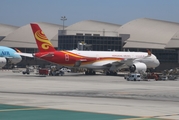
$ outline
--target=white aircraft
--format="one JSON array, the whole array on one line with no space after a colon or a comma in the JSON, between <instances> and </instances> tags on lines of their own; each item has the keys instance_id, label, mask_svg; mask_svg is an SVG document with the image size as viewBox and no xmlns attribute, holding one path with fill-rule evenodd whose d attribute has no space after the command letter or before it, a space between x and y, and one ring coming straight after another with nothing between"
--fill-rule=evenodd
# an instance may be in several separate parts
<instances>
[{"instance_id":1,"label":"white aircraft","mask_svg":"<svg viewBox=\"0 0 179 120\"><path fill-rule=\"evenodd\" d=\"M103 70L105 71L107 75L115 75L117 74L116 70L117 70L124 67L124 66L128 66L131 72L147 71L147 68L154 68L160 65L159 61L156 57L155 55L151 54L151 52L150 51L146 52L127 52L107 51L79 51L75 50L69 51L64 50L58 51L54 48L43 32L37 24L31 24L32 29L39 51L39 52L29 55L30 54L26 55L29 57L34 57L54 63L71 68L73 67L80 68L85 68L88 70L84 73L88 75L93 74L95 74L96 69L97 70ZM23 53L20 55L27 56Z\"/></svg>"},{"instance_id":2,"label":"white aircraft","mask_svg":"<svg viewBox=\"0 0 179 120\"><path fill-rule=\"evenodd\" d=\"M0 68L4 67L7 63L8 61L8 63L13 65L19 63L22 59L20 55L18 54L17 53L14 49L8 47L2 46L0 46Z\"/></svg>"}]
</instances>

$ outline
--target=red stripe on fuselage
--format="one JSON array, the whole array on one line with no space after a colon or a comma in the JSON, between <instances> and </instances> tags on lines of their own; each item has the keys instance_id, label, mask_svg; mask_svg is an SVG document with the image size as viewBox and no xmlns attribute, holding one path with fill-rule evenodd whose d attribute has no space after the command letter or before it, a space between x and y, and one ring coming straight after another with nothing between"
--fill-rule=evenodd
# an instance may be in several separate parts
<instances>
[{"instance_id":1,"label":"red stripe on fuselage","mask_svg":"<svg viewBox=\"0 0 179 120\"><path fill-rule=\"evenodd\" d=\"M98 57L99 58L93 57L88 57L82 56L72 53L64 51L55 51L50 53L54 55L49 57L49 55L48 57L49 52L40 52L35 54L35 57L48 61L58 64L65 66L69 66L70 67L74 66L74 65L77 61L81 61L81 65L85 65L95 63L93 62L108 61L110 60L115 61L120 61L123 59L121 58L105 57L100 58Z\"/></svg>"}]
</instances>

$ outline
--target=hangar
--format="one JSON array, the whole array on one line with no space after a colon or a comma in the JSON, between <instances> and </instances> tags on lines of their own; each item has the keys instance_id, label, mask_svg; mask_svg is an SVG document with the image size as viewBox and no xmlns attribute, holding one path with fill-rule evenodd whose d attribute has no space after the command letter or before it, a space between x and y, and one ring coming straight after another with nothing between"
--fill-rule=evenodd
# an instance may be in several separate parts
<instances>
[{"instance_id":1,"label":"hangar","mask_svg":"<svg viewBox=\"0 0 179 120\"><path fill-rule=\"evenodd\" d=\"M159 20L150 19L146 18L141 18L143 19L137 19L127 23L121 26L117 31L120 33L126 34L130 34L130 38L127 40L125 45L124 48L146 48L146 46L153 49L166 49L173 48L171 49L179 48L179 23L170 22Z\"/></svg>"},{"instance_id":2,"label":"hangar","mask_svg":"<svg viewBox=\"0 0 179 120\"><path fill-rule=\"evenodd\" d=\"M59 32L58 45L59 49L65 49L69 50L79 48L78 43L86 44L87 48L85 49L90 50L100 51L114 50L121 51L122 49L123 44L121 42L121 37L119 37L117 32L116 31L121 25L103 22L91 20L85 20L87 21L82 21L74 24L70 26L66 27L64 31L63 30L59 30ZM89 47L91 48L88 48Z\"/></svg>"},{"instance_id":3,"label":"hangar","mask_svg":"<svg viewBox=\"0 0 179 120\"><path fill-rule=\"evenodd\" d=\"M0 24L0 41L6 37L6 36L14 31L20 27L10 25L2 24Z\"/></svg>"},{"instance_id":4,"label":"hangar","mask_svg":"<svg viewBox=\"0 0 179 120\"><path fill-rule=\"evenodd\" d=\"M67 49L69 50L79 48L79 43L85 46L87 46L82 49L91 50L105 50L103 51L112 50L119 51L123 50L138 51L146 51L147 48L151 49L153 53L157 56L162 64L168 64L167 68L168 67L172 67L178 65L179 61L178 57L179 29L179 23L170 22L168 21L158 20L147 18L141 18L129 22L123 25L116 24L98 21L90 20L81 21L76 23L69 26L65 26L65 28L63 31L63 26L55 24L42 22L36 22L42 29L47 36L47 38L51 40L52 44L58 49ZM1 40L0 45L11 47L15 47L19 49L23 52L33 53L37 51L37 47L29 24L19 27L8 25L0 24L0 38ZM34 65L34 63L31 63L32 59L25 58L21 65L29 63ZM39 61L35 59L35 64L42 64L42 62L37 62Z\"/></svg>"}]
</instances>

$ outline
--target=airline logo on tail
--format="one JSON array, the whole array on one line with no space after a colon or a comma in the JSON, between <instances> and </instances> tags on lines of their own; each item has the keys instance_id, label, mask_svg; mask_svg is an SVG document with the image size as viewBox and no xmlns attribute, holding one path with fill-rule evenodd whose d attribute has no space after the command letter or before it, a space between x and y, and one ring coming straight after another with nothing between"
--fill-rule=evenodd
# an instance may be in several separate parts
<instances>
[{"instance_id":1,"label":"airline logo on tail","mask_svg":"<svg viewBox=\"0 0 179 120\"><path fill-rule=\"evenodd\" d=\"M52 44L51 43L45 35L44 33L37 24L31 24L32 30L34 34L35 40L36 38L36 42L38 46L39 52L49 52L56 51Z\"/></svg>"},{"instance_id":2,"label":"airline logo on tail","mask_svg":"<svg viewBox=\"0 0 179 120\"><path fill-rule=\"evenodd\" d=\"M15 48L13 48L17 51L15 52L22 53L19 49Z\"/></svg>"},{"instance_id":3,"label":"airline logo on tail","mask_svg":"<svg viewBox=\"0 0 179 120\"><path fill-rule=\"evenodd\" d=\"M38 30L35 34L36 41L37 40L41 42L42 42L41 47L46 50L50 48L48 47L53 45L50 43L50 40L49 42L47 38L42 31Z\"/></svg>"}]
</instances>

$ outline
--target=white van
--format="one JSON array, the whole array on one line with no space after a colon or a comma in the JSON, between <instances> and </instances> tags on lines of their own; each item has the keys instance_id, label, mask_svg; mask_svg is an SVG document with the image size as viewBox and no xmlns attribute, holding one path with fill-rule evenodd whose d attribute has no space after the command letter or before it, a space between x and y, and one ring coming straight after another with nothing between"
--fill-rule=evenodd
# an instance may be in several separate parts
<instances>
[{"instance_id":1,"label":"white van","mask_svg":"<svg viewBox=\"0 0 179 120\"><path fill-rule=\"evenodd\" d=\"M129 74L129 75L127 79L129 81L140 81L141 79L141 75L138 73L133 73Z\"/></svg>"},{"instance_id":2,"label":"white van","mask_svg":"<svg viewBox=\"0 0 179 120\"><path fill-rule=\"evenodd\" d=\"M71 69L65 68L61 68L60 71L67 72L71 72Z\"/></svg>"}]
</instances>

